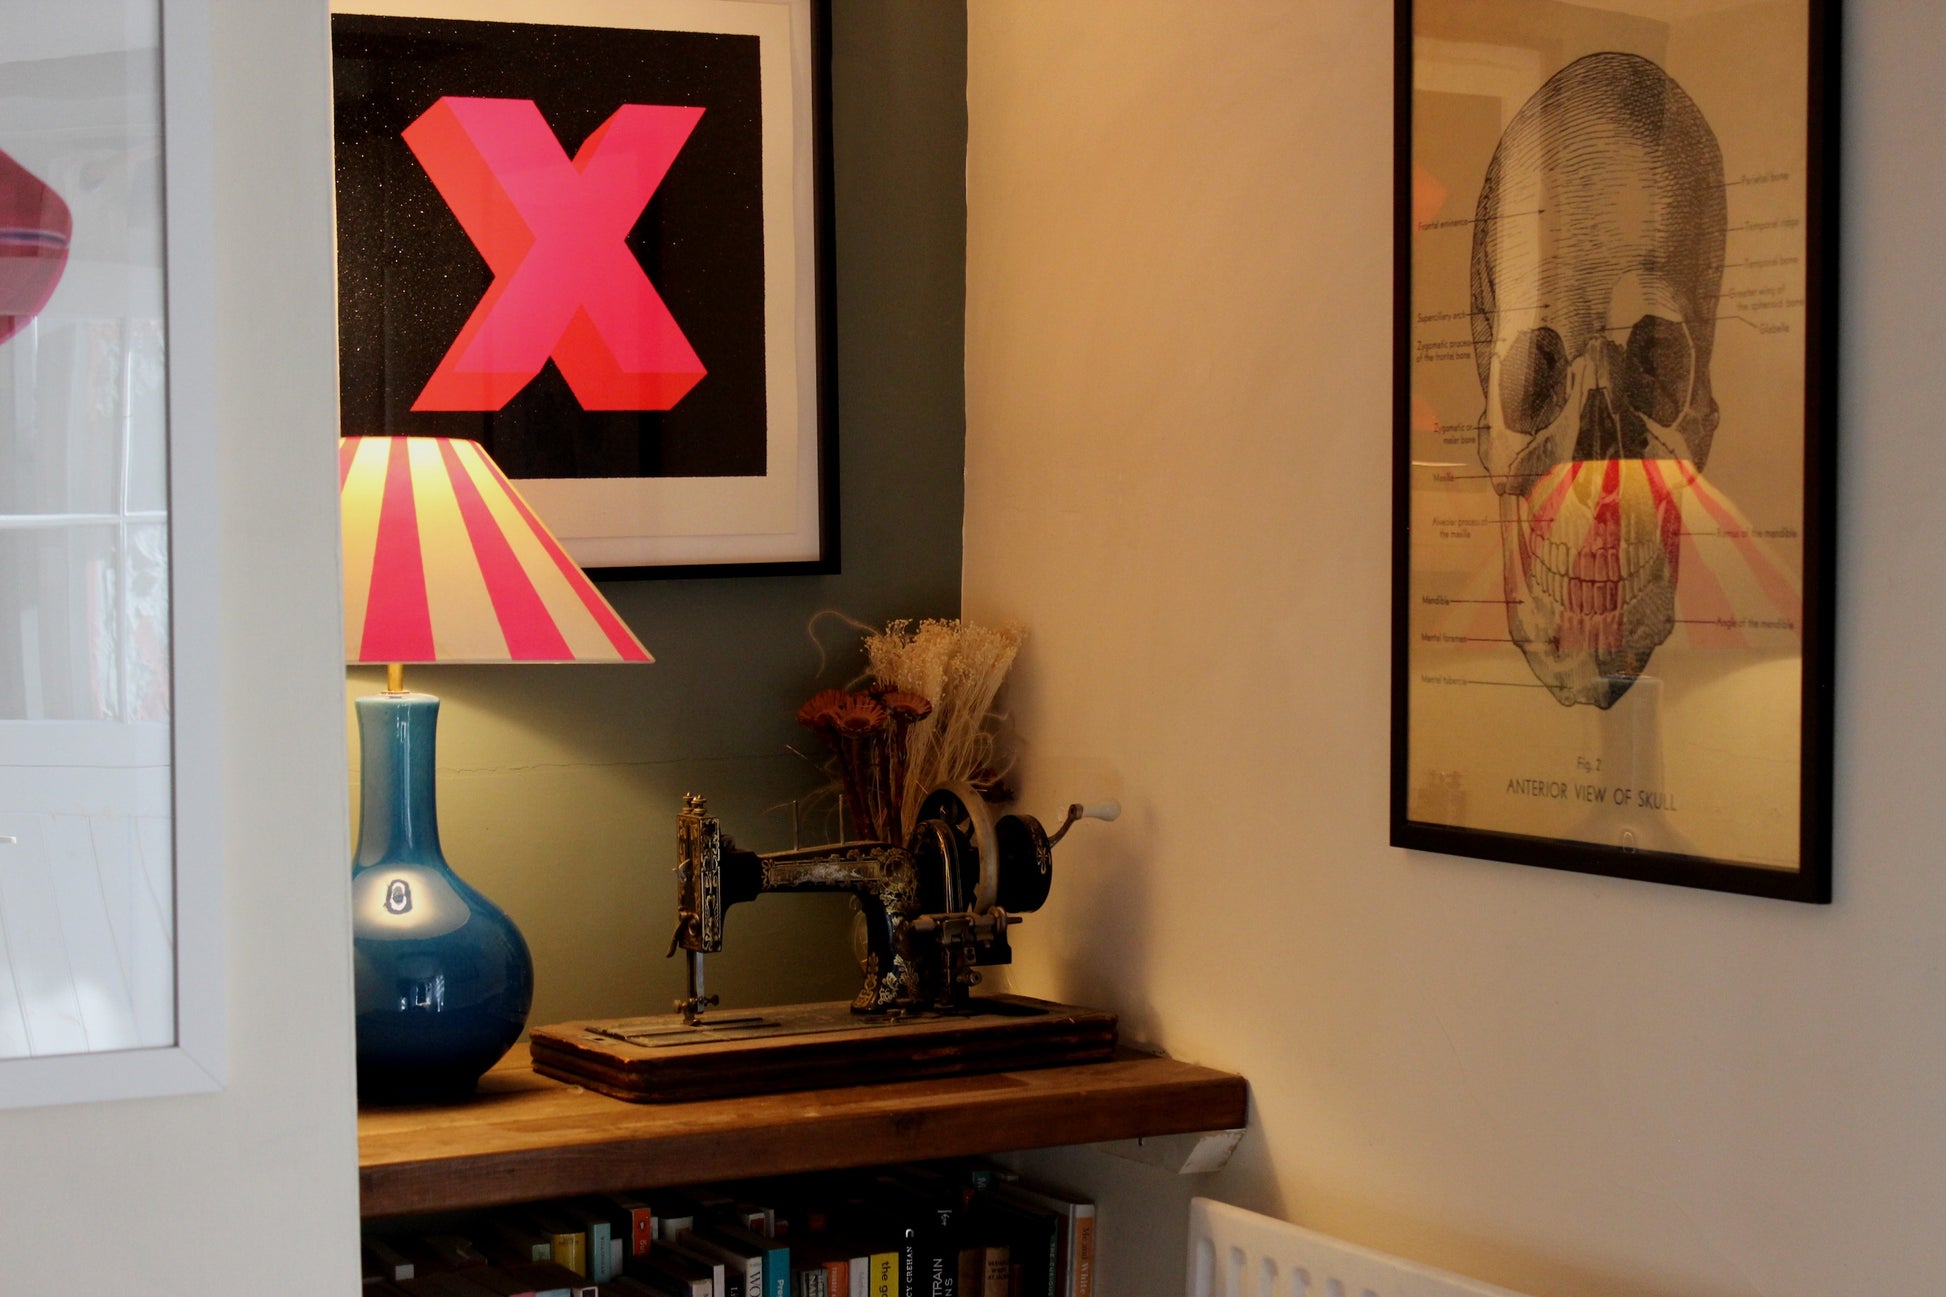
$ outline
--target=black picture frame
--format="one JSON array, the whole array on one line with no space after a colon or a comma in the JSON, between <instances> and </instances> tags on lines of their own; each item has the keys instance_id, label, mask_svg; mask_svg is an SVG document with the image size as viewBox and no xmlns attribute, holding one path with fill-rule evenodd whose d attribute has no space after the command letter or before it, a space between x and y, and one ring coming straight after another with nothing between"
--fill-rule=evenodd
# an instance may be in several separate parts
<instances>
[{"instance_id":1,"label":"black picture frame","mask_svg":"<svg viewBox=\"0 0 1946 1297\"><path fill-rule=\"evenodd\" d=\"M342 434L464 436L482 442L580 566L602 579L830 574L839 570L829 0L644 0L626 5L607 0L334 0L332 15L338 214ZM525 318L577 316L567 325L518 323L507 287L525 264L486 256L504 214L461 216L452 192L499 180L485 126L446 126L449 138L480 131L483 142L444 146L436 179L421 153L433 107L469 100L528 105L561 173L620 138L623 105L692 114L666 129L673 141L660 165L628 155L642 175L621 249L593 233L604 214L590 198L586 226L535 235L534 249L582 244L632 258L640 272L637 296L602 319L597 286L576 306L561 288ZM621 361L632 322L653 311L672 323L676 341L633 367ZM460 362L462 343L504 324L521 361Z\"/></svg>"},{"instance_id":2,"label":"black picture frame","mask_svg":"<svg viewBox=\"0 0 1946 1297\"><path fill-rule=\"evenodd\" d=\"M1692 16L1619 0L1570 6L1539 0L1396 0L1395 46L1394 511L1390 842L1403 848L1812 903L1830 902L1836 476L1840 6L1837 0L1796 0Z\"/></svg>"}]
</instances>

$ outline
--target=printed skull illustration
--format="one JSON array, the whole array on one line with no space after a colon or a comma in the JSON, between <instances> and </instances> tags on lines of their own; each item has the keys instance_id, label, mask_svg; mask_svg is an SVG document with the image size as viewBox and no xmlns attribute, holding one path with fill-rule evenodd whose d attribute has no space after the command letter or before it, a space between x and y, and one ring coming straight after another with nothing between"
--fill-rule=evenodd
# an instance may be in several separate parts
<instances>
[{"instance_id":1,"label":"printed skull illustration","mask_svg":"<svg viewBox=\"0 0 1946 1297\"><path fill-rule=\"evenodd\" d=\"M1608 708L1624 695L1673 628L1683 491L1705 465L1720 417L1709 375L1726 225L1723 165L1713 131L1687 94L1655 64L1638 56L1602 52L1560 70L1524 105L1505 129L1488 169L1477 208L1471 271L1473 351L1487 405L1477 435L1479 453L1500 498L1503 573L1510 637L1557 702Z\"/></svg>"}]
</instances>

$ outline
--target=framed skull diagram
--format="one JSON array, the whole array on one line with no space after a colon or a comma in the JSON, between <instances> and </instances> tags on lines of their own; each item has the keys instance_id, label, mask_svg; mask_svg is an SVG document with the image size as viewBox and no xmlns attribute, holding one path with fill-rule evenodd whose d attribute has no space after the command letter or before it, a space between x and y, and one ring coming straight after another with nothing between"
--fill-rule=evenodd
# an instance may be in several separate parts
<instances>
[{"instance_id":1,"label":"framed skull diagram","mask_svg":"<svg viewBox=\"0 0 1946 1297\"><path fill-rule=\"evenodd\" d=\"M1403 0L1398 5L1392 842L1404 847L1812 902L1829 901L1838 17L1836 0Z\"/></svg>"}]
</instances>

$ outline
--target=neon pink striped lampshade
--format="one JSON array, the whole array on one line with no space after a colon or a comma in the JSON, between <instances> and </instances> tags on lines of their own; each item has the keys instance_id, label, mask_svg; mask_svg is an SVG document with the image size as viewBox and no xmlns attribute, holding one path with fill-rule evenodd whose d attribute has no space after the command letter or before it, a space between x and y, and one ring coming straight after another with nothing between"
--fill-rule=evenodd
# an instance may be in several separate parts
<instances>
[{"instance_id":1,"label":"neon pink striped lampshade","mask_svg":"<svg viewBox=\"0 0 1946 1297\"><path fill-rule=\"evenodd\" d=\"M343 523L347 662L357 663L653 661L650 655L476 442L438 437L353 437L341 439L340 464Z\"/></svg>"}]
</instances>

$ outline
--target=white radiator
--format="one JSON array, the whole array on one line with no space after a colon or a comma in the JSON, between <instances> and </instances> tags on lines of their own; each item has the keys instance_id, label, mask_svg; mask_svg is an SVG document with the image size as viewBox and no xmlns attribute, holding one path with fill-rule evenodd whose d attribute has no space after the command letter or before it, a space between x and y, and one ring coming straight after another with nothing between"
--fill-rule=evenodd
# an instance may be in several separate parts
<instances>
[{"instance_id":1,"label":"white radiator","mask_svg":"<svg viewBox=\"0 0 1946 1297\"><path fill-rule=\"evenodd\" d=\"M1191 1204L1187 1297L1522 1297L1507 1290L1338 1240L1298 1226L1212 1200L1197 1198Z\"/></svg>"}]
</instances>

